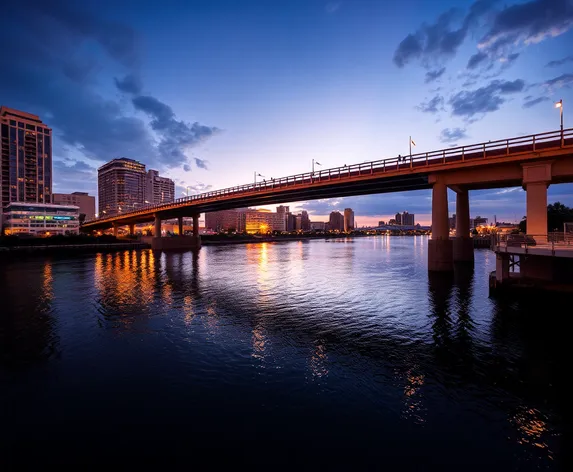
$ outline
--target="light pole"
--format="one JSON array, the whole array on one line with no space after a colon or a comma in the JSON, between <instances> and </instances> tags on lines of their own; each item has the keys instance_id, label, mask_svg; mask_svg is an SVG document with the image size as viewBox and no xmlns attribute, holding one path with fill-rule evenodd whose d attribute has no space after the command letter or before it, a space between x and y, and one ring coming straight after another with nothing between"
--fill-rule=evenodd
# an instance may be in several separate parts
<instances>
[{"instance_id":1,"label":"light pole","mask_svg":"<svg viewBox=\"0 0 573 472\"><path fill-rule=\"evenodd\" d=\"M322 166L322 164L317 161L314 160L316 159L312 159L312 174L314 174L314 170L315 164L319 166Z\"/></svg>"},{"instance_id":2,"label":"light pole","mask_svg":"<svg viewBox=\"0 0 573 472\"><path fill-rule=\"evenodd\" d=\"M258 174L255 170L254 175L254 183L256 186L257 180L256 182L257 177L261 177L264 178L264 176L259 173Z\"/></svg>"},{"instance_id":3,"label":"light pole","mask_svg":"<svg viewBox=\"0 0 573 472\"><path fill-rule=\"evenodd\" d=\"M555 107L560 109L560 122L561 142L561 147L563 147L564 143L564 136L563 115L563 101L561 98L559 101L555 103Z\"/></svg>"}]
</instances>

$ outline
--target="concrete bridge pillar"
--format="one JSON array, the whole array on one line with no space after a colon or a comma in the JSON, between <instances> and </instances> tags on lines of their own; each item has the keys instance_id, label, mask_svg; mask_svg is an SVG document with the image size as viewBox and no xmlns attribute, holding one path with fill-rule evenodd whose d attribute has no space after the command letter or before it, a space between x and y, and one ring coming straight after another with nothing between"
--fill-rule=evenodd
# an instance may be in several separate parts
<instances>
[{"instance_id":1,"label":"concrete bridge pillar","mask_svg":"<svg viewBox=\"0 0 573 472\"><path fill-rule=\"evenodd\" d=\"M182 236L183 234L183 217L178 217L178 232L179 236Z\"/></svg>"},{"instance_id":2,"label":"concrete bridge pillar","mask_svg":"<svg viewBox=\"0 0 573 472\"><path fill-rule=\"evenodd\" d=\"M469 196L468 189L456 188L456 219L456 237L453 242L453 258L454 262L464 262L473 263L474 259L474 254L473 241L470 237L470 219Z\"/></svg>"},{"instance_id":3,"label":"concrete bridge pillar","mask_svg":"<svg viewBox=\"0 0 573 472\"><path fill-rule=\"evenodd\" d=\"M155 227L154 234L155 237L161 237L161 218L157 215L155 215L154 226Z\"/></svg>"},{"instance_id":4,"label":"concrete bridge pillar","mask_svg":"<svg viewBox=\"0 0 573 472\"><path fill-rule=\"evenodd\" d=\"M119 225L117 223L113 223L113 236L116 237L118 236L118 229Z\"/></svg>"},{"instance_id":5,"label":"concrete bridge pillar","mask_svg":"<svg viewBox=\"0 0 573 472\"><path fill-rule=\"evenodd\" d=\"M135 224L130 224L129 227L129 234L130 236L134 236L135 234Z\"/></svg>"},{"instance_id":6,"label":"concrete bridge pillar","mask_svg":"<svg viewBox=\"0 0 573 472\"><path fill-rule=\"evenodd\" d=\"M527 228L527 234L531 235L539 242L547 242L547 189L551 181L551 165L552 161L522 165L523 171L523 186L526 191L526 206Z\"/></svg>"},{"instance_id":7,"label":"concrete bridge pillar","mask_svg":"<svg viewBox=\"0 0 573 472\"><path fill-rule=\"evenodd\" d=\"M432 198L432 238L429 242L428 251L428 271L453 271L453 245L449 237L448 205L447 192L447 187L445 183L433 176L433 181Z\"/></svg>"},{"instance_id":8,"label":"concrete bridge pillar","mask_svg":"<svg viewBox=\"0 0 573 472\"><path fill-rule=\"evenodd\" d=\"M193 221L193 235L194 237L198 237L199 235L199 214L194 214L192 215Z\"/></svg>"}]
</instances>

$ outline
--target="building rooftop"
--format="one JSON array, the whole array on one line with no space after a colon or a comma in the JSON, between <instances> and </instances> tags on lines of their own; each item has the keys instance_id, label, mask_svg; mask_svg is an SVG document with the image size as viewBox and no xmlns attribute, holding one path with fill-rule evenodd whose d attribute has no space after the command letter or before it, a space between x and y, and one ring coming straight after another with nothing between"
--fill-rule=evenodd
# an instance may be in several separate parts
<instances>
[{"instance_id":1,"label":"building rooftop","mask_svg":"<svg viewBox=\"0 0 573 472\"><path fill-rule=\"evenodd\" d=\"M33 114L3 106L0 106L0 116L6 117L10 116L18 119L22 119L42 123L39 116Z\"/></svg>"}]
</instances>

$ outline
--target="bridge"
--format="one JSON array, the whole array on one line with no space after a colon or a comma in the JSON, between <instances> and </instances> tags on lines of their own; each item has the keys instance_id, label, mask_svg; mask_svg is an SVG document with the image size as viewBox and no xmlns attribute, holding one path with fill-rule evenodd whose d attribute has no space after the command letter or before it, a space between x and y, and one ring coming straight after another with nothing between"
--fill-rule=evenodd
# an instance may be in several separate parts
<instances>
[{"instance_id":1,"label":"bridge","mask_svg":"<svg viewBox=\"0 0 573 472\"><path fill-rule=\"evenodd\" d=\"M212 191L177 199L175 202L141 207L136 210L87 221L81 227L86 232L114 228L115 234L119 226L128 226L132 235L136 223L155 222L155 234L152 243L154 249L168 248L166 238L161 238L161 220L178 218L181 235L182 217L193 217L194 234L188 244L199 245L198 218L200 213L252 206L276 204L296 201L424 189L432 189L432 238L429 243L428 256L429 271L452 271L454 261L473 262L473 246L470 236L470 223L469 190L523 186L527 193L527 209L528 233L547 234L547 187L553 183L573 182L573 128L402 156L397 156L369 162L305 173ZM449 237L448 204L447 187L456 192L456 227L458 236L452 241Z\"/></svg>"}]
</instances>

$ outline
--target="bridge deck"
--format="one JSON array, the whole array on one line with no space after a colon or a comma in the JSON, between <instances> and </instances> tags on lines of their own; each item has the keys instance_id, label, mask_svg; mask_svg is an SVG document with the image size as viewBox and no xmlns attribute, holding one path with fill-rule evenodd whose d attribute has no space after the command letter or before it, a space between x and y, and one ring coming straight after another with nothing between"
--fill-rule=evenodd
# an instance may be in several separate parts
<instances>
[{"instance_id":1,"label":"bridge deck","mask_svg":"<svg viewBox=\"0 0 573 472\"><path fill-rule=\"evenodd\" d=\"M369 162L305 173L212 191L178 199L174 202L157 205L148 205L129 212L85 222L82 228L93 229L109 227L114 223L125 224L149 221L157 213L166 218L184 215L185 211L201 212L255 205L260 205L312 199L430 188L427 177L430 172L450 168L492 164L523 156L535 157L539 153L545 154L553 150L558 151L573 147L573 128L562 131L558 131L450 148L404 156L397 156Z\"/></svg>"}]
</instances>

